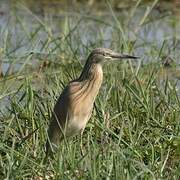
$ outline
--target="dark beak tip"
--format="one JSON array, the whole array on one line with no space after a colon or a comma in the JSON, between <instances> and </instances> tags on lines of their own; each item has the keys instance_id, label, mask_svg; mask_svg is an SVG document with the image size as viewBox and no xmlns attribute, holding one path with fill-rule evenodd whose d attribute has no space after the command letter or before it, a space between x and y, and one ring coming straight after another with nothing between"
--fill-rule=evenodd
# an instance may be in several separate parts
<instances>
[{"instance_id":1,"label":"dark beak tip","mask_svg":"<svg viewBox=\"0 0 180 180\"><path fill-rule=\"evenodd\" d=\"M118 56L113 56L113 58L127 59L139 59L141 57L137 56L125 55L122 55Z\"/></svg>"},{"instance_id":2,"label":"dark beak tip","mask_svg":"<svg viewBox=\"0 0 180 180\"><path fill-rule=\"evenodd\" d=\"M141 57L137 56L127 55L123 55L122 58L133 59L139 59Z\"/></svg>"},{"instance_id":3,"label":"dark beak tip","mask_svg":"<svg viewBox=\"0 0 180 180\"><path fill-rule=\"evenodd\" d=\"M133 56L130 58L135 59L140 59L140 57L138 56Z\"/></svg>"}]
</instances>

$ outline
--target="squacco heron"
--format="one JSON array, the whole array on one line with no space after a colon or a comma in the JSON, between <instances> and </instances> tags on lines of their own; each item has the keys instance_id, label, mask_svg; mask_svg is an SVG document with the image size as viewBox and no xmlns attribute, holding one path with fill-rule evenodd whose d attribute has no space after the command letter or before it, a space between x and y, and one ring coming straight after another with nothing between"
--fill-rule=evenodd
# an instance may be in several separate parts
<instances>
[{"instance_id":1,"label":"squacco heron","mask_svg":"<svg viewBox=\"0 0 180 180\"><path fill-rule=\"evenodd\" d=\"M95 48L90 54L79 77L71 82L65 87L55 105L54 109L52 113L52 118L48 130L48 139L46 143L46 155L53 151L53 147L58 145L63 139L75 135L80 132L82 135L86 125L91 116L95 99L98 93L102 83L103 79L103 73L102 66L105 62L117 59L135 59L138 57L127 55L123 55L115 52L109 49L103 48Z\"/></svg>"}]
</instances>

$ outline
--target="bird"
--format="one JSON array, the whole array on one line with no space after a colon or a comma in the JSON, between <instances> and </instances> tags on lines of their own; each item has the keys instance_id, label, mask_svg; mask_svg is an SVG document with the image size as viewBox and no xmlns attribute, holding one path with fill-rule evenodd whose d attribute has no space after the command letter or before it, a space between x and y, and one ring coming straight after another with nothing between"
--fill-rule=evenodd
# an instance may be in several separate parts
<instances>
[{"instance_id":1,"label":"bird","mask_svg":"<svg viewBox=\"0 0 180 180\"><path fill-rule=\"evenodd\" d=\"M51 120L47 131L46 152L46 157L51 153L53 153L55 148L57 148L60 143L63 139L68 138L77 134L80 133L82 138L82 135L87 123L90 118L92 113L95 100L98 94L103 81L103 64L109 61L113 61L117 59L134 59L139 58L135 56L117 53L112 50L105 48L95 48L89 55L84 66L80 75L77 79L70 81L67 85L63 90L55 105L53 110Z\"/></svg>"}]
</instances>

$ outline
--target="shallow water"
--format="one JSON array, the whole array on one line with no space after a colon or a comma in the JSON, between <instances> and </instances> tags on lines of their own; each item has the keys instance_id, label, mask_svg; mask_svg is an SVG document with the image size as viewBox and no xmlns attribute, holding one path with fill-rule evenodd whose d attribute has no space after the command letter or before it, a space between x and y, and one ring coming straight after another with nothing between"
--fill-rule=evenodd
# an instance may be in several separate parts
<instances>
[{"instance_id":1,"label":"shallow water","mask_svg":"<svg viewBox=\"0 0 180 180\"><path fill-rule=\"evenodd\" d=\"M69 33L67 28L72 29L72 42L76 42L76 39L80 39L84 47L93 44L98 44L98 40L102 40L101 44L106 47L112 46L113 33L118 33L113 29L118 29L120 32L119 22L124 29L124 35L127 41L136 41L135 52L138 55L143 56L143 59L152 61L154 59L152 50L152 46L154 46L154 52L158 51L164 45L164 53L168 54L173 50L173 54L169 54L178 62L180 45L179 41L180 35L180 16L177 14L180 9L176 9L171 2L168 9L166 3L161 7L162 4L153 9L150 13L145 23L142 23L145 15L149 11L152 4L140 5L133 14L133 7L136 4L129 6L124 3L119 8L118 7L112 13L110 5L106 4L101 6L101 3L94 3L92 6L78 3L72 4L55 0L51 1L36 1L32 0L28 1L9 1L5 0L0 2L0 19L1 39L0 44L1 50L3 50L6 42L6 56L15 56L19 57L24 55L31 51L43 53L47 53L48 52L42 48L42 44L47 40L48 35L50 35L54 38L61 38ZM28 38L32 38L34 32L35 36L30 43ZM8 64L4 64L3 68L5 72ZM54 44L51 44L49 48L53 48ZM114 12L116 17L112 17ZM126 25L125 29L122 24ZM76 43L72 44L76 47ZM150 58L149 54L153 55ZM115 7L117 6L113 5L111 6ZM55 50L53 53L57 53Z\"/></svg>"}]
</instances>

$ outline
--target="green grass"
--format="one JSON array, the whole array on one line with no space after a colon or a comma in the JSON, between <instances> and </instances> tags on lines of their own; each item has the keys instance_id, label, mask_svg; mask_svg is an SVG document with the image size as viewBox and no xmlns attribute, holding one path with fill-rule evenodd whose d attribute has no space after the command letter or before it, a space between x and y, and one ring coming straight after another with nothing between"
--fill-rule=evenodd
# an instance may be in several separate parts
<instances>
[{"instance_id":1,"label":"green grass","mask_svg":"<svg viewBox=\"0 0 180 180\"><path fill-rule=\"evenodd\" d=\"M152 10L157 2L152 3L138 18L137 23L128 26L129 22L134 22L138 8L146 8L139 5L140 0L125 18L116 14L111 7L110 3L107 4L109 14L107 18L91 15L78 15L76 19L67 15L59 24L60 34L53 33L54 29L47 24L58 23L48 19L41 19L23 6L17 5L24 9L34 23L30 29L25 19L18 15L16 8L12 13L14 17L0 33L1 44L0 55L3 64L8 63L10 64L7 70L0 79L0 179L28 179L40 177L58 179L157 179L179 179L180 175L180 101L178 80L169 73L167 77L163 72L167 70L161 65L160 60L162 56L170 52L174 57L178 57L178 38L172 33L173 42L165 36L159 48L158 40L142 38L139 34L141 32L145 34L153 29L158 20L163 21L160 14L153 16ZM91 50L95 47L103 47L105 46L120 52L136 53L143 47L140 60L133 62L128 61L104 65L104 79L102 87L96 101L93 114L84 132L83 141L85 153L84 158L80 152L80 135L69 139L67 144L62 143L55 159L51 159L48 163L43 164L45 140L47 136L46 132L52 109L64 86L71 80L77 77L80 73L85 60ZM171 24L175 23L173 17L167 17L166 21ZM134 32L136 28L135 36L133 40L127 35ZM108 27L110 31L110 37L105 36ZM13 30L18 34L13 37ZM144 59L149 59L145 64ZM82 39L86 36L86 42ZM178 68L173 67L172 71Z\"/></svg>"}]
</instances>

